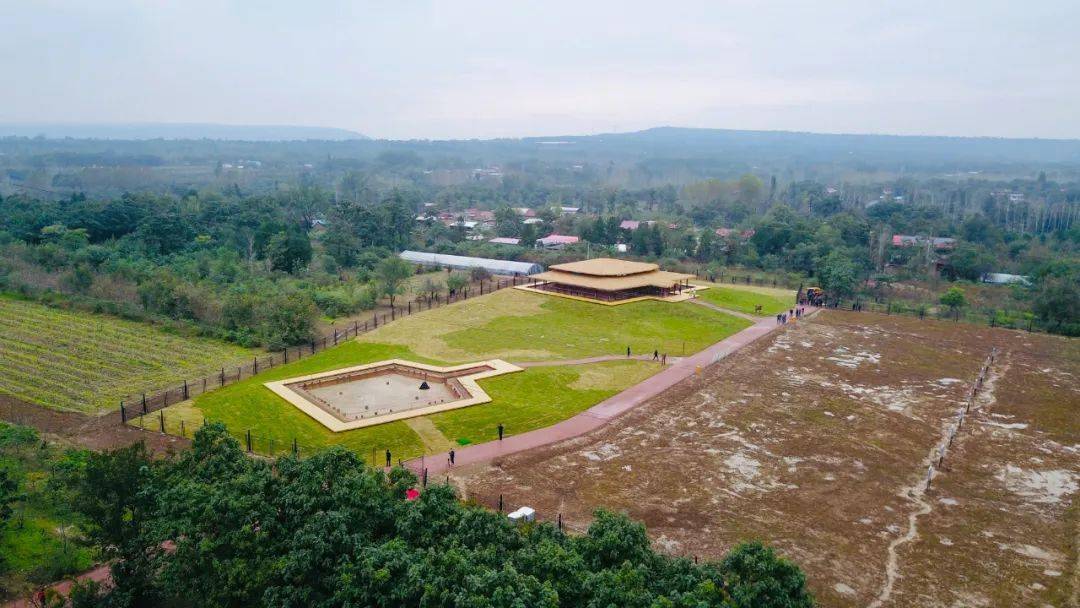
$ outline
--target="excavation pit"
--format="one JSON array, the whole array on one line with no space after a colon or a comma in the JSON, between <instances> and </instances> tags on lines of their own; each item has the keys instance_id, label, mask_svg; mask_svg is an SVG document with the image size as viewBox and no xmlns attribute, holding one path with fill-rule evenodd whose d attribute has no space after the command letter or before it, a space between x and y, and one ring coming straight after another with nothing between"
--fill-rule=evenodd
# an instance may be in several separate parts
<instances>
[{"instance_id":1,"label":"excavation pit","mask_svg":"<svg viewBox=\"0 0 1080 608\"><path fill-rule=\"evenodd\" d=\"M301 377L265 383L267 387L333 431L338 432L484 403L491 400L475 381L483 378L519 371L518 367L500 360L494 360L448 367L433 366L404 360L389 360Z\"/></svg>"}]
</instances>

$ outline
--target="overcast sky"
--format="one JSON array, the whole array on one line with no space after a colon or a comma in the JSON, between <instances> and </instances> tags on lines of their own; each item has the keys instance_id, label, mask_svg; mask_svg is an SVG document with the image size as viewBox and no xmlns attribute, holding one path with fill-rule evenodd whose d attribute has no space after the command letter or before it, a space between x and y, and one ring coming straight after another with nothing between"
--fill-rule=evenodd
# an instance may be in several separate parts
<instances>
[{"instance_id":1,"label":"overcast sky","mask_svg":"<svg viewBox=\"0 0 1080 608\"><path fill-rule=\"evenodd\" d=\"M1080 1L854 0L759 2L736 0L681 1L587 0L300 1L0 0L0 73L4 74L0 122L198 122L334 126L386 138L476 138L627 131L662 125L827 132L1062 137L1080 138Z\"/></svg>"}]
</instances>

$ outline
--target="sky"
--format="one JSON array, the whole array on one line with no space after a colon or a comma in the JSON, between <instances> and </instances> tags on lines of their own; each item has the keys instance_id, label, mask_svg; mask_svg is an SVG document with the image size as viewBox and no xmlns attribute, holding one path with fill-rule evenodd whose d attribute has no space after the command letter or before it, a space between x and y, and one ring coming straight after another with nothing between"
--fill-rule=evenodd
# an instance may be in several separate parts
<instances>
[{"instance_id":1,"label":"sky","mask_svg":"<svg viewBox=\"0 0 1080 608\"><path fill-rule=\"evenodd\" d=\"M1077 0L999 1L937 0L711 1L501 0L261 1L157 0L0 0L0 71L7 81L0 99L0 122L193 122L341 127L384 139L486 138L600 133L668 126L825 132L1080 138L1080 4Z\"/></svg>"}]
</instances>

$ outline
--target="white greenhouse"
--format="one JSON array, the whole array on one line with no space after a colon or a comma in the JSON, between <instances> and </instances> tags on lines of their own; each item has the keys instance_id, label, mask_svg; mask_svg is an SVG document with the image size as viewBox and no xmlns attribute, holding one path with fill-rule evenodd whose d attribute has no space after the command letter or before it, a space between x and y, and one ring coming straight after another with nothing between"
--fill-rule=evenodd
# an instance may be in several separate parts
<instances>
[{"instance_id":1,"label":"white greenhouse","mask_svg":"<svg viewBox=\"0 0 1080 608\"><path fill-rule=\"evenodd\" d=\"M478 267L483 268L494 275L511 276L515 275L526 276L544 271L543 267L535 263L442 254L405 250L399 256L406 261L418 265L443 267L464 270L468 270Z\"/></svg>"}]
</instances>

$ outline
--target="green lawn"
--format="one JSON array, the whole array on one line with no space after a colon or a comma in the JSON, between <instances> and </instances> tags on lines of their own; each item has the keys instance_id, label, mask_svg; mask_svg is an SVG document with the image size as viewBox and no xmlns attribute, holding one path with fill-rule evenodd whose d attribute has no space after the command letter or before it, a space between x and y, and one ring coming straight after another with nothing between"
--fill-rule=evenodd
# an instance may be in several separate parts
<instances>
[{"instance_id":1,"label":"green lawn","mask_svg":"<svg viewBox=\"0 0 1080 608\"><path fill-rule=\"evenodd\" d=\"M211 374L222 366L248 360L253 351L213 340L175 335L148 324L106 316L57 309L0 295L0 393L47 407L93 413L115 407L120 400L141 392L150 392L176 385L185 380Z\"/></svg>"},{"instance_id":2,"label":"green lawn","mask_svg":"<svg viewBox=\"0 0 1080 608\"><path fill-rule=\"evenodd\" d=\"M197 397L192 405L182 404L166 410L167 431L179 434L179 419L184 419L187 433L198 426L204 418L225 423L234 435L243 439L247 430L252 430L256 451L267 452L273 436L275 451L287 451L294 437L302 448L315 449L332 445L342 445L370 459L373 449L380 459L384 450L390 449L395 459L419 456L424 450L421 440L404 420L352 431L333 433L263 386L264 382L303 375L391 358L401 358L437 364L441 362L418 356L401 346L351 341L300 361L276 368L255 377ZM505 424L507 434L515 434L547 426L571 416L659 371L656 363L631 360L586 365L539 367L479 382L494 400L489 403L430 416L435 426L451 441L463 438L476 442L495 438L497 424ZM157 428L156 413L145 422L148 427Z\"/></svg>"},{"instance_id":3,"label":"green lawn","mask_svg":"<svg viewBox=\"0 0 1080 608\"><path fill-rule=\"evenodd\" d=\"M704 300L718 306L754 315L756 305L762 305L761 316L772 316L792 308L795 304L795 291L786 292L768 288L722 286L717 284L702 283L710 287L698 293L699 297Z\"/></svg>"},{"instance_id":4,"label":"green lawn","mask_svg":"<svg viewBox=\"0 0 1080 608\"><path fill-rule=\"evenodd\" d=\"M187 435L205 419L223 422L241 439L250 428L257 452L269 452L271 437L275 451L286 451L295 439L301 448L314 449L339 444L368 457L390 449L395 459L415 457L426 451L423 441L407 420L334 434L262 385L266 382L392 358L402 358L439 365L498 358L512 361L573 359L597 355L622 355L629 344L635 353L666 352L674 356L693 353L750 325L748 321L689 303L643 302L611 307L509 289L407 317L339 346L204 395L166 410L166 429L179 434L181 419ZM480 381L493 399L490 403L432 415L423 431L436 440L440 431L448 441L466 440L473 443L495 438L497 425L503 423L509 435L547 426L567 418L656 373L660 366L650 362L620 360L586 365L537 367ZM157 428L160 421L153 418L135 423Z\"/></svg>"},{"instance_id":5,"label":"green lawn","mask_svg":"<svg viewBox=\"0 0 1080 608\"><path fill-rule=\"evenodd\" d=\"M233 434L242 437L247 430L252 430L258 452L268 452L272 438L275 451L288 449L294 438L302 447L317 448L340 444L369 457L373 448L380 452L389 448L394 455L404 458L420 455L420 439L404 422L399 421L350 432L332 433L298 409L271 392L262 383L386 359L401 358L436 364L440 362L418 356L402 346L365 343L350 341L307 358L270 370L255 377L200 396L193 403L203 417L225 423ZM185 408L177 408L177 416L183 415ZM176 432L175 426L170 425L169 432Z\"/></svg>"},{"instance_id":6,"label":"green lawn","mask_svg":"<svg viewBox=\"0 0 1080 608\"><path fill-rule=\"evenodd\" d=\"M549 426L566 419L651 376L660 369L656 363L630 360L583 365L530 368L523 372L483 380L479 383L492 396L493 402L429 416L437 428L451 441L463 439L476 443L497 439L497 426L503 424L507 436Z\"/></svg>"},{"instance_id":7,"label":"green lawn","mask_svg":"<svg viewBox=\"0 0 1080 608\"><path fill-rule=\"evenodd\" d=\"M388 325L361 337L365 341L403 345L424 356L455 362L464 362L487 358L521 361L576 358L624 353L628 345L636 353L650 353L655 349L674 355L691 354L748 326L748 321L689 303L647 301L615 306L606 306L507 288L487 296L419 314L400 322Z\"/></svg>"}]
</instances>

